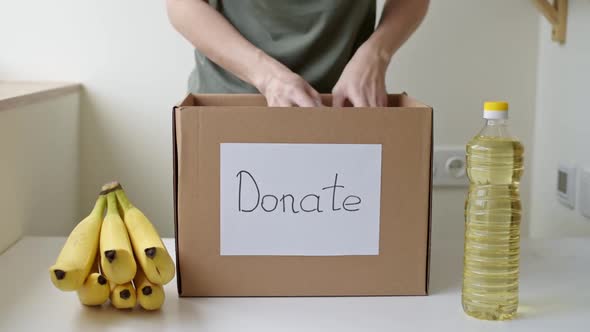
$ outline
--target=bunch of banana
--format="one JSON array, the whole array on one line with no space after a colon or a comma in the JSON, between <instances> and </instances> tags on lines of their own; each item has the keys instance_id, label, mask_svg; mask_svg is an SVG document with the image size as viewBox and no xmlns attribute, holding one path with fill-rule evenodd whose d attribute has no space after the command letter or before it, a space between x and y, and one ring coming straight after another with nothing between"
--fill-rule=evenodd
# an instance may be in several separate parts
<instances>
[{"instance_id":1,"label":"bunch of banana","mask_svg":"<svg viewBox=\"0 0 590 332\"><path fill-rule=\"evenodd\" d=\"M65 291L76 291L81 304L91 306L102 305L110 298L111 305L118 309L134 308L138 302L144 310L156 310L162 307L165 298L163 286L174 278L175 272L174 263L155 228L143 213L130 203L120 184L116 181L103 185L102 190L90 215L81 221L70 234L55 263L49 270L51 280L58 289Z\"/></svg>"}]
</instances>

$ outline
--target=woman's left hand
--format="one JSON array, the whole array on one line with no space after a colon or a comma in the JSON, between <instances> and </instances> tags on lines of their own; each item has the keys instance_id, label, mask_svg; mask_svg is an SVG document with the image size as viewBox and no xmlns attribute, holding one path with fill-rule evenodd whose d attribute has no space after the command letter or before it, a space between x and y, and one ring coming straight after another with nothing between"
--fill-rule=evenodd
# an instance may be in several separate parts
<instances>
[{"instance_id":1,"label":"woman's left hand","mask_svg":"<svg viewBox=\"0 0 590 332\"><path fill-rule=\"evenodd\" d=\"M382 107L387 106L387 94L385 86L385 73L390 60L386 57L380 56L378 51L374 50L369 45L365 44L359 48L346 66L341 75L332 92L333 96L333 107L344 107L346 100L355 107Z\"/></svg>"}]
</instances>

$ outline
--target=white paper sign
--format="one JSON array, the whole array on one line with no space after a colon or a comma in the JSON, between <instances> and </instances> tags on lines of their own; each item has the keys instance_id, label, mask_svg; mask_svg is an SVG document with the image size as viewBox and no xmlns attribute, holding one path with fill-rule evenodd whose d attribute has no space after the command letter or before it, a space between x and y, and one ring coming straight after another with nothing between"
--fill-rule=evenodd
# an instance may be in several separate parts
<instances>
[{"instance_id":1,"label":"white paper sign","mask_svg":"<svg viewBox=\"0 0 590 332\"><path fill-rule=\"evenodd\" d=\"M259 143L221 143L220 148L220 255L267 255L312 256L357 255L379 255L380 192L381 172L381 144L291 144Z\"/></svg>"}]
</instances>

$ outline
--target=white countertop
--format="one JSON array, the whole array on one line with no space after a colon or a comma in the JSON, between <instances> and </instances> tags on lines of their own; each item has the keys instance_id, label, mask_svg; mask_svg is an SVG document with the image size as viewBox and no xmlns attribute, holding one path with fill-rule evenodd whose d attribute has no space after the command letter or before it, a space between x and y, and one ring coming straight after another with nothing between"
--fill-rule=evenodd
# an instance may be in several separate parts
<instances>
[{"instance_id":1,"label":"white countertop","mask_svg":"<svg viewBox=\"0 0 590 332\"><path fill-rule=\"evenodd\" d=\"M63 95L69 93L81 91L81 85L77 83L59 82L47 82L25 81L4 81L0 80L0 111L4 109L12 108L26 104L46 99Z\"/></svg>"},{"instance_id":2,"label":"white countertop","mask_svg":"<svg viewBox=\"0 0 590 332\"><path fill-rule=\"evenodd\" d=\"M56 258L65 238L26 237L0 256L0 331L111 331L130 330L153 331L254 331L258 332L273 331L469 331L590 331L590 239L582 238L539 241L523 241L521 272L521 304L518 318L512 321L502 322L480 321L466 316L462 311L460 301L460 275L452 271L459 271L455 265L433 260L431 278L431 295L410 297L326 297L304 298L178 298L175 280L165 286L167 300L159 312L146 312L137 308L132 311L119 311L108 305L98 308L90 308L80 305L75 293L62 293L51 285L47 270ZM174 252L173 239L164 239L168 248Z\"/></svg>"}]
</instances>

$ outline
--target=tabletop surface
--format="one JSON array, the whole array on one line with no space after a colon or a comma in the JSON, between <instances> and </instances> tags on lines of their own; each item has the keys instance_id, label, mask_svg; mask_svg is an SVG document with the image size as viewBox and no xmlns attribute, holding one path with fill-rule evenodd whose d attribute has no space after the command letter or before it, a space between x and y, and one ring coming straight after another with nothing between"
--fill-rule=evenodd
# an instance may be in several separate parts
<instances>
[{"instance_id":1,"label":"tabletop surface","mask_svg":"<svg viewBox=\"0 0 590 332\"><path fill-rule=\"evenodd\" d=\"M52 265L66 238L60 237L25 237L0 256L0 331L123 331L130 330L153 331L340 331L569 331L590 331L590 289L588 282L590 275L590 238L575 238L552 240L522 240L520 307L518 317L512 321L502 322L479 321L463 314L460 303L460 276L444 262L433 261L431 279L431 296L397 297L229 298L178 298L175 280L165 286L166 301L161 311L147 312L137 308L130 311L119 311L107 304L96 309L79 305L75 292L63 293L53 287L48 275L48 267ZM165 245L174 253L173 239L164 239Z\"/></svg>"}]
</instances>

